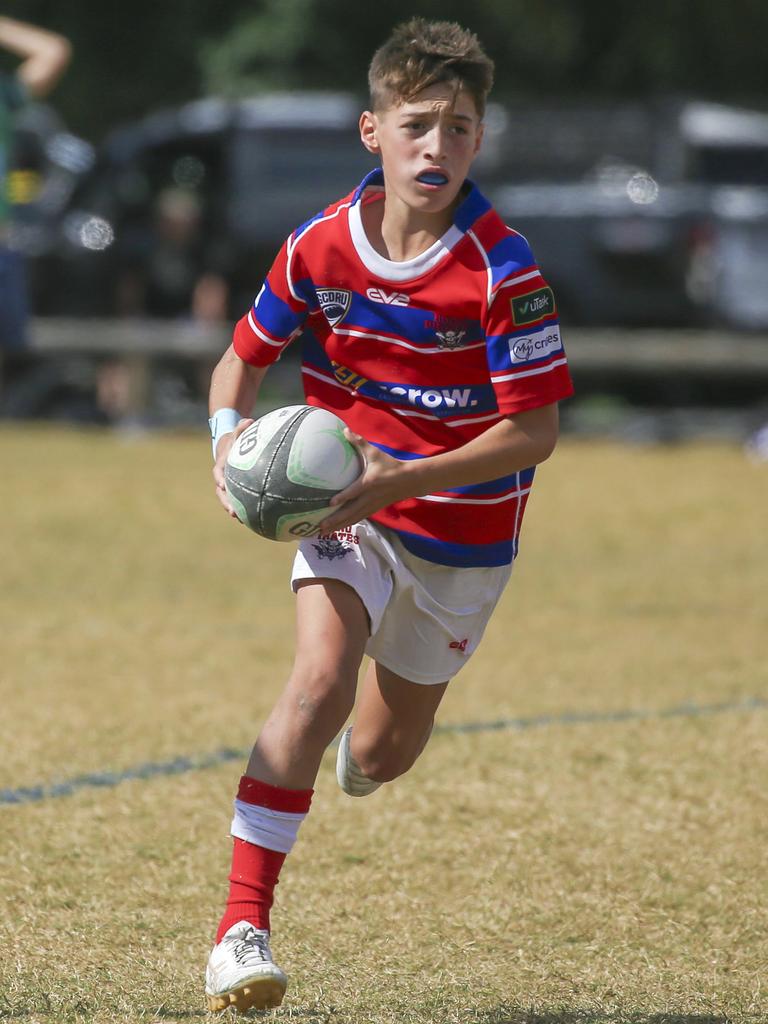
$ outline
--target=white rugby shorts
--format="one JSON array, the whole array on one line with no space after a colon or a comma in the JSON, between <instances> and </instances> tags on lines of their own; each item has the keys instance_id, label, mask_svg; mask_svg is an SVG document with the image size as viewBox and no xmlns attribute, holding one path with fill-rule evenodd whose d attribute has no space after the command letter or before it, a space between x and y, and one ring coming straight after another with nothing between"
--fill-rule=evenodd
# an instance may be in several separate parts
<instances>
[{"instance_id":1,"label":"white rugby shorts","mask_svg":"<svg viewBox=\"0 0 768 1024\"><path fill-rule=\"evenodd\" d=\"M291 583L295 593L299 580L327 578L341 580L356 591L368 612L371 631L365 654L405 679L422 684L446 683L462 669L476 649L492 613L510 577L512 566L456 568L423 560L407 551L394 533L366 520L327 536L302 539L294 561Z\"/></svg>"}]
</instances>

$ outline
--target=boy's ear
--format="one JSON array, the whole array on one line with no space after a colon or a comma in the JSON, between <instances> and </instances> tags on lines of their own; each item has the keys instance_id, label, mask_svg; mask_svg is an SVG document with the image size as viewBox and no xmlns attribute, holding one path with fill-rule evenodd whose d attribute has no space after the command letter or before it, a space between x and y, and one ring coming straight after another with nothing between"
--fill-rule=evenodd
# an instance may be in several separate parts
<instances>
[{"instance_id":1,"label":"boy's ear","mask_svg":"<svg viewBox=\"0 0 768 1024\"><path fill-rule=\"evenodd\" d=\"M380 147L376 137L377 124L376 123L376 115L369 111L364 111L360 117L359 128L361 140L366 149L373 154L380 154Z\"/></svg>"}]
</instances>

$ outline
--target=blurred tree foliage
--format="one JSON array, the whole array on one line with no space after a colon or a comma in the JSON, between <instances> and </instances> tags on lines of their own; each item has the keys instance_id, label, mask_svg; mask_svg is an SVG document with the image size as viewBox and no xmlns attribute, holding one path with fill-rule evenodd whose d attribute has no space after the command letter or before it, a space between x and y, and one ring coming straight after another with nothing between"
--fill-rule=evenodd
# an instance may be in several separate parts
<instances>
[{"instance_id":1,"label":"blurred tree foliage","mask_svg":"<svg viewBox=\"0 0 768 1024\"><path fill-rule=\"evenodd\" d=\"M153 109L206 94L240 95L271 88L333 88L364 92L366 68L372 52L396 22L413 14L460 21L478 33L497 64L496 98L527 95L627 97L677 93L768 106L765 41L768 36L767 0L675 0L641 5L634 0L489 0L388 0L384 4L343 0L134 0L129 4L101 4L88 0L12 0L3 13L64 32L76 47L73 64L53 98L71 129L96 140L113 125ZM3 66L12 66L13 60L3 57Z\"/></svg>"}]
</instances>

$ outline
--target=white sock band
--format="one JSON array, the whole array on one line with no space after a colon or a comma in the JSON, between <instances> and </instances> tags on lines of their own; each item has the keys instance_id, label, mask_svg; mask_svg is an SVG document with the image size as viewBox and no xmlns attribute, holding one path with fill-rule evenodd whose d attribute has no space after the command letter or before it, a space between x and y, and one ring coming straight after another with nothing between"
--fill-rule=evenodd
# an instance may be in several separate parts
<instances>
[{"instance_id":1,"label":"white sock band","mask_svg":"<svg viewBox=\"0 0 768 1024\"><path fill-rule=\"evenodd\" d=\"M295 843L299 827L307 814L277 811L261 806L248 803L236 798L234 802L234 815L231 827L231 836L277 852L289 853Z\"/></svg>"}]
</instances>

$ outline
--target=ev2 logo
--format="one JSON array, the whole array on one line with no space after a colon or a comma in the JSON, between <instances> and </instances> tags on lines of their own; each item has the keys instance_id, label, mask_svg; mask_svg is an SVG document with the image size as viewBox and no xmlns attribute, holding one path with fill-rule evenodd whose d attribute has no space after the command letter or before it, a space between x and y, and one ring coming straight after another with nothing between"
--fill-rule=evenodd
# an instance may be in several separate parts
<instances>
[{"instance_id":1,"label":"ev2 logo","mask_svg":"<svg viewBox=\"0 0 768 1024\"><path fill-rule=\"evenodd\" d=\"M366 293L367 297L372 301L383 304L403 307L409 305L410 300L408 295L396 292L388 293L383 289L375 287L370 287Z\"/></svg>"}]
</instances>

